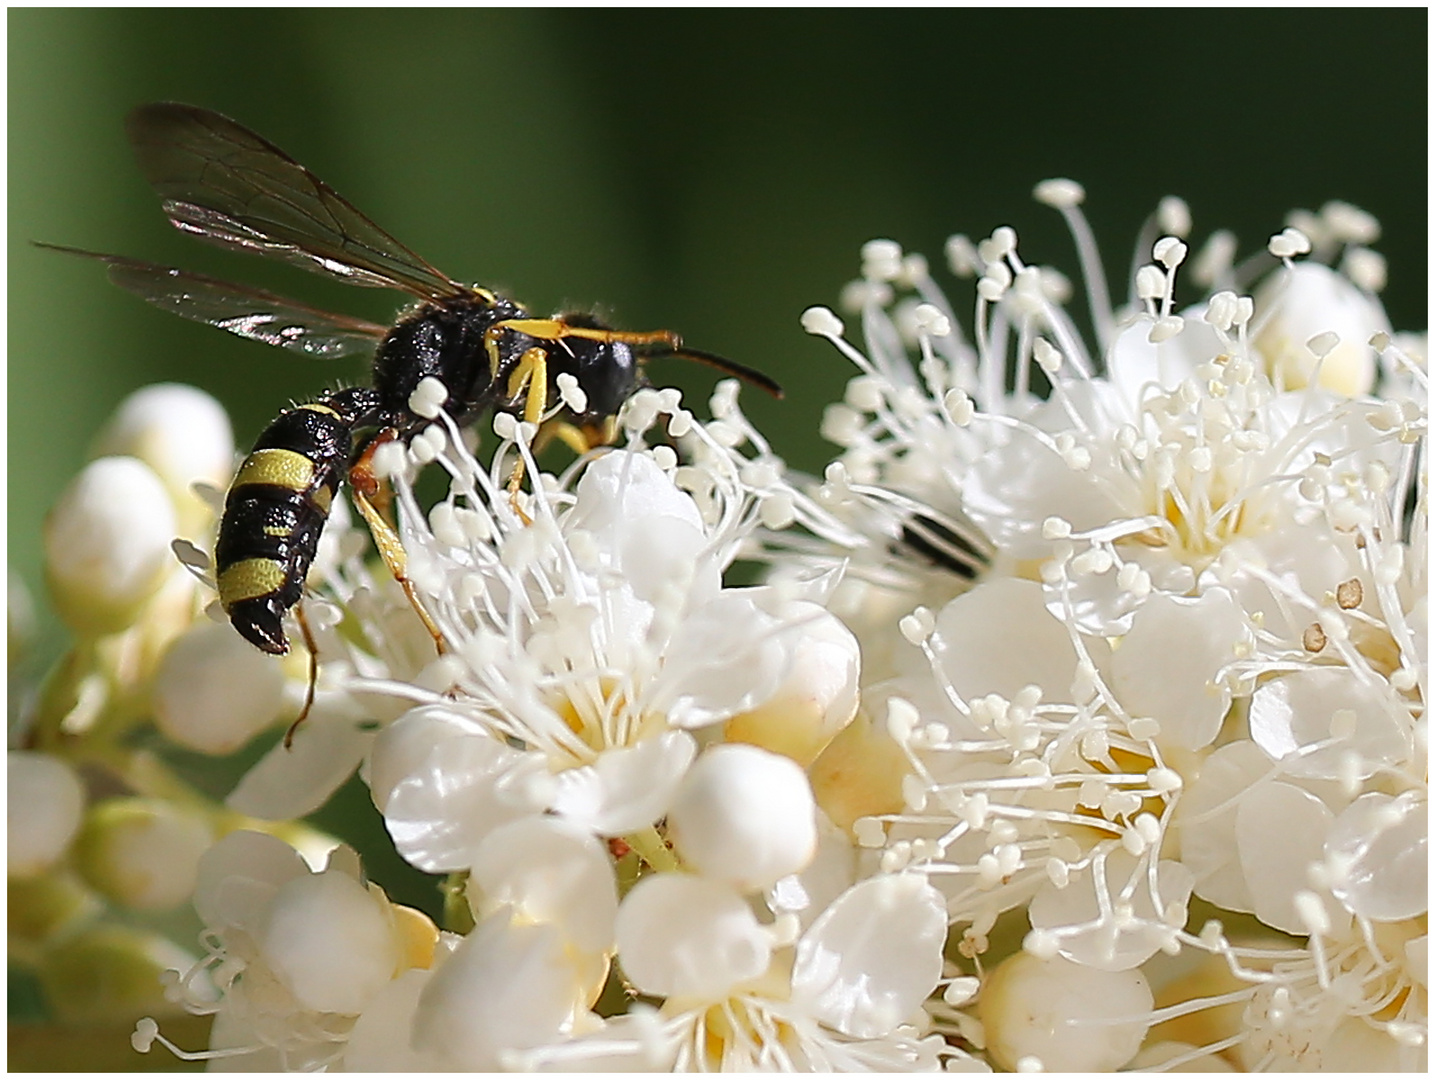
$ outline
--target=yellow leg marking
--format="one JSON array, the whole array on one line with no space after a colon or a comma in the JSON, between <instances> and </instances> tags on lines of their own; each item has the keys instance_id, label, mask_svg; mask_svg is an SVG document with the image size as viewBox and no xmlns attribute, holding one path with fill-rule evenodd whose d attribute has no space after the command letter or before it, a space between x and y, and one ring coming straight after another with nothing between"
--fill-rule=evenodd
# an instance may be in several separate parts
<instances>
[{"instance_id":1,"label":"yellow leg marking","mask_svg":"<svg viewBox=\"0 0 1435 1080\"><path fill-rule=\"evenodd\" d=\"M526 388L527 392L523 417L524 421L537 426L541 420L547 403L547 384L546 353L542 348L534 347L525 352L509 381L508 395L510 400L515 399Z\"/></svg>"},{"instance_id":2,"label":"yellow leg marking","mask_svg":"<svg viewBox=\"0 0 1435 1080\"><path fill-rule=\"evenodd\" d=\"M576 337L603 342L620 342L630 344L663 344L678 348L681 344L679 336L669 331L636 332L575 326L558 319L513 319L500 321L488 329L487 334L495 336L505 330L524 334L538 339L555 341L567 337Z\"/></svg>"},{"instance_id":3,"label":"yellow leg marking","mask_svg":"<svg viewBox=\"0 0 1435 1080\"><path fill-rule=\"evenodd\" d=\"M523 419L536 427L540 422L547 403L547 382L546 353L542 348L534 347L525 352L509 380L508 396L511 400L526 391ZM513 509L524 517L517 503L517 496L525 471L524 460L520 456L509 479L508 488Z\"/></svg>"},{"instance_id":4,"label":"yellow leg marking","mask_svg":"<svg viewBox=\"0 0 1435 1080\"><path fill-rule=\"evenodd\" d=\"M383 561L391 574L403 589L411 605L433 638L438 651L443 654L446 650L442 633L425 609L406 573L406 558L399 537L363 493L353 489L354 501L367 524Z\"/></svg>"},{"instance_id":5,"label":"yellow leg marking","mask_svg":"<svg viewBox=\"0 0 1435 1080\"><path fill-rule=\"evenodd\" d=\"M425 609L406 573L406 557L399 537L372 502L370 497L383 497L383 486L371 470L372 456L377 447L396 438L396 433L391 429L372 440L360 458L349 471L350 489L353 500L367 524L379 553L390 573L403 589L411 605L431 635L440 654L446 652L443 635Z\"/></svg>"},{"instance_id":6,"label":"yellow leg marking","mask_svg":"<svg viewBox=\"0 0 1435 1080\"><path fill-rule=\"evenodd\" d=\"M261 557L241 560L227 567L219 573L216 584L222 606L228 611L233 605L241 601L265 596L275 592L286 583L286 574L284 566L275 560Z\"/></svg>"},{"instance_id":7,"label":"yellow leg marking","mask_svg":"<svg viewBox=\"0 0 1435 1080\"><path fill-rule=\"evenodd\" d=\"M541 451L552 439L556 439L571 449L576 455L581 456L598 444L589 438L584 430L570 423L556 418L543 426L536 441L535 451Z\"/></svg>"}]
</instances>

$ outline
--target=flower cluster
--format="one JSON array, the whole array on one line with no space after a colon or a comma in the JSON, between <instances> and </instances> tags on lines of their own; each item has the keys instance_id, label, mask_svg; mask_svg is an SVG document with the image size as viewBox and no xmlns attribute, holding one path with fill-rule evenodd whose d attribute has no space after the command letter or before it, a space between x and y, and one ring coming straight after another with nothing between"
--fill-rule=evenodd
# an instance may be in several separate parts
<instances>
[{"instance_id":1,"label":"flower cluster","mask_svg":"<svg viewBox=\"0 0 1435 1080\"><path fill-rule=\"evenodd\" d=\"M908 770L900 792L862 805L852 831L888 871L921 871L942 889L960 952L981 976L974 1003L951 1010L939 1027L985 1048L993 1064L1081 1070L1212 1061L1247 1068L1423 1068L1426 1027L1426 486L1423 346L1394 338L1372 294L1371 218L1338 203L1271 238L1267 260L1232 266L1230 241L1218 233L1196 260L1196 278L1216 291L1179 312L1173 296L1190 220L1182 205L1165 202L1125 307L1108 311L1096 253L1082 250L1098 348L1087 349L1063 307L1066 279L1022 260L1010 228L977 244L955 237L947 252L957 274L979 275L973 336L965 340L922 261L883 241L867 245L863 278L848 294L861 315L866 351L847 345L837 316L818 308L804 316L808 331L828 337L861 369L824 428L845 450L814 494L832 515L824 534L850 561L836 609L864 642L864 704L900 749ZM1064 212L1085 245L1079 186L1053 180L1036 197ZM1002 945L1013 912L1023 917L1021 952ZM1344 257L1344 275L1306 253ZM1237 293L1264 269L1251 297Z\"/></svg>"},{"instance_id":2,"label":"flower cluster","mask_svg":"<svg viewBox=\"0 0 1435 1080\"><path fill-rule=\"evenodd\" d=\"M394 492L407 592L365 556L365 537L336 505L303 609L318 674L301 724L306 664L262 657L199 612L204 591L155 554L188 529L184 559L203 579L213 511L63 529L51 563L58 606L85 641L25 751L11 752L11 877L44 883L78 865L89 881L161 883L165 908L189 894L205 932L164 983L169 1005L212 1019L206 1052L181 1051L146 1017L133 1039L242 1069L443 1070L1424 1069L1427 1036L1426 379L1423 337L1394 334L1376 297L1384 278L1374 219L1345 203L1302 214L1245 262L1218 231L1188 264L1189 212L1168 198L1145 226L1126 299L1114 306L1074 182L1046 181L1035 194L1069 220L1084 274L1090 335L1068 311L1069 279L1022 258L1013 229L948 242L950 270L975 282L975 313L965 328L923 259L874 240L843 304L861 323L860 345L826 307L801 319L858 369L822 430L841 452L818 479L791 472L721 384L702 422L674 391L640 390L619 416L620 443L549 475L533 454L540 430L499 413L486 459L444 409L445 387L426 379L409 404L430 426L373 458ZM350 847L292 830L357 771L399 855L437 885L429 914L392 902ZM274 741L215 808L128 753L144 724L187 750L224 755L264 734ZM157 814L186 807L195 828L140 829L129 803L100 812L67 761L109 768ZM447 476L448 494L426 506L413 488L421 468ZM53 523L95 518L83 479ZM584 411L577 383L561 379L555 410ZM16 790L34 809L17 835ZM1178 305L1189 276L1205 295Z\"/></svg>"}]
</instances>

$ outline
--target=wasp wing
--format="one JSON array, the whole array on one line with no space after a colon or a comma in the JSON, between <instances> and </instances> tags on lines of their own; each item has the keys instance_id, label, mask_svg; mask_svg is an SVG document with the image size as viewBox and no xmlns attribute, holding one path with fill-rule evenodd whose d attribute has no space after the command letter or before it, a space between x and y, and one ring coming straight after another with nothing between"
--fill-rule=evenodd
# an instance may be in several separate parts
<instances>
[{"instance_id":1,"label":"wasp wing","mask_svg":"<svg viewBox=\"0 0 1435 1080\"><path fill-rule=\"evenodd\" d=\"M124 257L40 242L37 246L105 262L111 281L157 307L187 319L209 324L246 338L316 357L331 358L372 350L390 328L372 322L322 310L261 290L195 273Z\"/></svg>"},{"instance_id":2,"label":"wasp wing","mask_svg":"<svg viewBox=\"0 0 1435 1080\"><path fill-rule=\"evenodd\" d=\"M134 109L125 124L143 174L162 199L164 212L177 229L213 243L275 257L357 285L394 287L428 299L470 294L474 291L453 281L381 229L327 184L264 138L216 112L177 103L154 103Z\"/></svg>"}]
</instances>

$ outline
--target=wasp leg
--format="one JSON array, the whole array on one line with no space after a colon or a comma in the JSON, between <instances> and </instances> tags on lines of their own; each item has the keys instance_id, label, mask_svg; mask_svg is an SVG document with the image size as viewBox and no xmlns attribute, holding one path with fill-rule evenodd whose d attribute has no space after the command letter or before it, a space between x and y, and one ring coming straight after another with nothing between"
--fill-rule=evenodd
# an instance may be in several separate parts
<instances>
[{"instance_id":1,"label":"wasp leg","mask_svg":"<svg viewBox=\"0 0 1435 1080\"><path fill-rule=\"evenodd\" d=\"M399 537L371 500L383 498L383 485L372 469L372 458L378 447L397 438L397 432L388 428L372 439L349 470L350 490L355 504L366 522L379 553L390 573L403 589L412 607L430 633L440 654L447 651L442 633L425 609L406 573L406 557Z\"/></svg>"},{"instance_id":2,"label":"wasp leg","mask_svg":"<svg viewBox=\"0 0 1435 1080\"><path fill-rule=\"evenodd\" d=\"M535 452L541 452L554 438L564 444L578 456L586 454L597 445L603 445L610 440L594 440L583 428L559 419L554 419L543 425L535 442Z\"/></svg>"},{"instance_id":3,"label":"wasp leg","mask_svg":"<svg viewBox=\"0 0 1435 1080\"><path fill-rule=\"evenodd\" d=\"M486 336L493 341L503 332L511 331L542 340L556 341L566 337L578 337L606 343L618 342L631 345L663 345L676 349L681 348L681 339L671 331L625 331L572 325L560 319L510 319L497 322L486 331Z\"/></svg>"},{"instance_id":4,"label":"wasp leg","mask_svg":"<svg viewBox=\"0 0 1435 1080\"><path fill-rule=\"evenodd\" d=\"M547 403L547 354L542 348L534 347L526 350L509 379L507 390L508 399L512 400L521 394L525 395L523 420L536 428L541 422ZM527 523L532 524L517 503L517 496L525 471L524 460L520 455L507 484L512 507Z\"/></svg>"},{"instance_id":5,"label":"wasp leg","mask_svg":"<svg viewBox=\"0 0 1435 1080\"><path fill-rule=\"evenodd\" d=\"M317 645L306 617L302 601L295 607L295 613L308 654L308 678L305 702L298 716L287 730L282 743L286 750L291 749L294 736L300 726L310 713L315 699L318 667Z\"/></svg>"},{"instance_id":6,"label":"wasp leg","mask_svg":"<svg viewBox=\"0 0 1435 1080\"><path fill-rule=\"evenodd\" d=\"M501 320L488 327L484 333L484 344L490 363L490 377L496 379L502 366L502 361L498 346L499 339L504 332L514 332L543 341L558 341L566 337L578 337L605 343L619 342L631 345L661 345L674 349L681 348L681 339L670 331L635 332L575 326L558 319L527 319Z\"/></svg>"}]
</instances>

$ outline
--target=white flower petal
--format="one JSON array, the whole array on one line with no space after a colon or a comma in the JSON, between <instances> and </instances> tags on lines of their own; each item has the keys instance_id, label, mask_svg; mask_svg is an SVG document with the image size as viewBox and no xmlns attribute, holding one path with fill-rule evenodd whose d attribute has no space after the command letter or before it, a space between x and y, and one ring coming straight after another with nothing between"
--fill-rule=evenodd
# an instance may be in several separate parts
<instances>
[{"instance_id":1,"label":"white flower petal","mask_svg":"<svg viewBox=\"0 0 1435 1080\"><path fill-rule=\"evenodd\" d=\"M220 928L230 925L245 927L252 926L274 894L288 881L309 873L308 867L301 855L287 843L267 834L246 830L238 830L228 834L211 847L200 859L194 898L194 909L207 927Z\"/></svg>"},{"instance_id":2,"label":"white flower petal","mask_svg":"<svg viewBox=\"0 0 1435 1080\"><path fill-rule=\"evenodd\" d=\"M1203 318L1205 304L1182 311L1183 327L1175 337L1159 342L1151 342L1151 324L1146 320L1134 322L1119 332L1107 353L1107 376L1113 387L1127 403L1127 419L1135 418L1139 405L1153 393L1170 391L1195 374L1197 366L1224 352L1223 346L1214 329Z\"/></svg>"},{"instance_id":3,"label":"white flower petal","mask_svg":"<svg viewBox=\"0 0 1435 1080\"><path fill-rule=\"evenodd\" d=\"M836 827L820 809L817 813L818 841L816 856L801 873L785 877L774 884L768 895L769 906L776 914L791 913L797 917L801 926L806 928L840 895L855 883L857 875L857 860L854 845L846 831Z\"/></svg>"},{"instance_id":4,"label":"white flower petal","mask_svg":"<svg viewBox=\"0 0 1435 1080\"><path fill-rule=\"evenodd\" d=\"M552 789L542 754L514 750L464 724L462 719L446 709L425 707L407 713L378 736L371 757L370 785L388 830L400 853L414 865L433 874L470 868L478 844L496 825L541 811Z\"/></svg>"},{"instance_id":5,"label":"white flower petal","mask_svg":"<svg viewBox=\"0 0 1435 1080\"><path fill-rule=\"evenodd\" d=\"M1337 861L1343 870L1332 884L1333 894L1354 914L1377 921L1396 921L1418 917L1428 910L1428 811L1426 801L1409 790L1396 798L1376 792L1365 793L1336 817L1325 840L1326 859Z\"/></svg>"},{"instance_id":6,"label":"white flower petal","mask_svg":"<svg viewBox=\"0 0 1435 1080\"><path fill-rule=\"evenodd\" d=\"M809 600L780 605L773 613L788 624L783 636L793 659L783 684L757 708L730 718L724 728L725 741L750 743L784 755L806 767L838 732L855 717L859 701L860 649L855 635L834 615Z\"/></svg>"},{"instance_id":7,"label":"white flower petal","mask_svg":"<svg viewBox=\"0 0 1435 1080\"><path fill-rule=\"evenodd\" d=\"M823 912L798 942L792 976L793 995L823 1023L856 1038L880 1038L911 1017L935 987L942 969L942 948L946 938L946 910L940 893L917 874L905 874L872 878L851 887Z\"/></svg>"},{"instance_id":8,"label":"white flower petal","mask_svg":"<svg viewBox=\"0 0 1435 1080\"><path fill-rule=\"evenodd\" d=\"M1179 801L1175 823L1179 830L1181 860L1195 875L1194 893L1231 911L1253 912L1254 904L1235 843L1236 815L1241 795L1271 773L1270 761L1251 740L1239 740L1215 750L1201 766L1201 770Z\"/></svg>"},{"instance_id":9,"label":"white flower petal","mask_svg":"<svg viewBox=\"0 0 1435 1080\"><path fill-rule=\"evenodd\" d=\"M673 517L702 532L703 523L701 514L690 495L680 490L648 453L612 450L590 463L579 480L576 490L576 503L566 522L571 526L597 534L623 530L635 521L660 517Z\"/></svg>"},{"instance_id":10,"label":"white flower petal","mask_svg":"<svg viewBox=\"0 0 1435 1080\"><path fill-rule=\"evenodd\" d=\"M1364 682L1346 668L1317 668L1291 673L1262 684L1252 696L1249 722L1253 739L1272 760L1280 761L1287 772L1300 777L1338 779L1351 769L1363 779L1381 769L1410 759L1413 725L1408 713L1385 682ZM1332 740L1331 745L1316 749L1315 744Z\"/></svg>"},{"instance_id":11,"label":"white flower petal","mask_svg":"<svg viewBox=\"0 0 1435 1080\"><path fill-rule=\"evenodd\" d=\"M1350 398L1368 393L1374 382L1376 356L1368 341L1377 331L1390 332L1390 324L1381 305L1330 267L1306 260L1271 276L1255 296L1261 329L1254 342L1271 366L1274 381L1288 389L1300 389L1312 381L1318 360L1306 343L1321 333L1334 332L1340 341L1320 364L1319 385Z\"/></svg>"},{"instance_id":12,"label":"white flower petal","mask_svg":"<svg viewBox=\"0 0 1435 1080\"><path fill-rule=\"evenodd\" d=\"M963 509L1002 550L1019 560L1048 557L1052 543L1041 535L1044 521L1053 516L1068 520L1079 532L1130 516L1099 477L1099 469L1076 472L1051 445L1026 427L992 436L992 446L961 473ZM1123 415L1117 392L1102 380L1073 383L1067 392L1078 411L1090 411L1097 419L1097 431L1111 427L1105 417ZM1027 419L1036 427L1063 431L1071 424L1062 408L1049 403L1037 407Z\"/></svg>"},{"instance_id":13,"label":"white flower petal","mask_svg":"<svg viewBox=\"0 0 1435 1080\"><path fill-rule=\"evenodd\" d=\"M1295 901L1296 894L1311 888L1309 869L1324 858L1324 843L1334 817L1330 810L1315 796L1288 783L1277 781L1255 787L1241 798L1236 817L1236 842L1242 869L1252 897L1255 915L1265 924L1293 934L1307 934L1308 928L1299 915ZM1333 927L1340 927L1349 921L1338 905L1324 890L1320 891Z\"/></svg>"},{"instance_id":14,"label":"white flower petal","mask_svg":"<svg viewBox=\"0 0 1435 1080\"><path fill-rule=\"evenodd\" d=\"M256 937L262 959L304 1007L319 1012L358 1014L392 976L398 957L397 943L386 911L362 884L342 872L333 870L291 878L275 894Z\"/></svg>"},{"instance_id":15,"label":"white flower petal","mask_svg":"<svg viewBox=\"0 0 1435 1080\"><path fill-rule=\"evenodd\" d=\"M595 764L566 769L554 776L553 812L599 836L617 836L649 826L666 814L677 787L696 754L696 742L686 731L668 731L630 746L610 749L600 754Z\"/></svg>"},{"instance_id":16,"label":"white flower petal","mask_svg":"<svg viewBox=\"0 0 1435 1080\"><path fill-rule=\"evenodd\" d=\"M480 918L506 905L524 922L556 924L573 947L595 954L611 949L618 901L612 863L605 847L590 834L554 817L526 817L496 827L477 847L469 881L469 901L481 900Z\"/></svg>"},{"instance_id":17,"label":"white flower petal","mask_svg":"<svg viewBox=\"0 0 1435 1080\"><path fill-rule=\"evenodd\" d=\"M376 733L366 729L364 716L345 695L337 694L318 697L306 721L295 731L290 747L278 742L247 772L225 802L230 809L267 820L282 820L303 817L320 807L353 774L372 744Z\"/></svg>"},{"instance_id":18,"label":"white flower petal","mask_svg":"<svg viewBox=\"0 0 1435 1080\"><path fill-rule=\"evenodd\" d=\"M1110 662L1111 684L1123 706L1135 716L1154 718L1161 726L1161 738L1185 749L1200 749L1214 741L1231 701L1230 688L1217 680L1221 669L1235 658L1235 647L1247 634L1242 614L1227 591L1215 587L1194 600L1155 593L1135 616L1131 630L1113 653Z\"/></svg>"},{"instance_id":19,"label":"white flower petal","mask_svg":"<svg viewBox=\"0 0 1435 1080\"><path fill-rule=\"evenodd\" d=\"M1040 584L1013 578L991 578L947 604L937 616L937 634L932 642L943 673L960 696L967 700L993 693L1012 701L1028 684L1042 687L1044 697L1063 697L1068 694L1076 671L1077 657L1066 628L1046 610Z\"/></svg>"},{"instance_id":20,"label":"white flower petal","mask_svg":"<svg viewBox=\"0 0 1435 1080\"><path fill-rule=\"evenodd\" d=\"M501 910L478 925L428 981L420 993L413 1024L412 1047L420 1053L441 1059L453 1070L498 1071L505 1051L533 1047L556 1039L572 1015L582 990L565 955L561 932L552 925L513 925L508 910Z\"/></svg>"},{"instance_id":21,"label":"white flower petal","mask_svg":"<svg viewBox=\"0 0 1435 1080\"><path fill-rule=\"evenodd\" d=\"M1170 923L1162 916L1169 911L1184 911L1192 891L1193 875L1187 867L1170 859L1157 862L1155 878L1159 889L1159 898L1151 896L1147 860L1139 861L1121 849L1110 849L1106 856L1071 876L1064 889L1046 882L1032 899L1027 912L1034 930L1060 931L1058 948L1060 955L1076 963L1103 971L1130 971L1151 958L1169 938ZM1125 912L1119 916L1114 913L1119 906Z\"/></svg>"},{"instance_id":22,"label":"white flower petal","mask_svg":"<svg viewBox=\"0 0 1435 1080\"><path fill-rule=\"evenodd\" d=\"M343 1072L392 1072L397 1073L443 1071L447 1067L443 1059L432 1054L423 1054L411 1047L411 1032L419 996L431 976L429 970L411 969L402 973L381 988L370 1000L350 1031L344 1050Z\"/></svg>"},{"instance_id":23,"label":"white flower petal","mask_svg":"<svg viewBox=\"0 0 1435 1080\"><path fill-rule=\"evenodd\" d=\"M646 993L709 1001L728 996L737 986L766 972L771 954L770 938L742 897L726 884L681 873L661 873L641 879L624 899L617 918L616 935L623 971Z\"/></svg>"},{"instance_id":24,"label":"white flower petal","mask_svg":"<svg viewBox=\"0 0 1435 1080\"><path fill-rule=\"evenodd\" d=\"M778 620L760 608L754 600L736 590L727 590L689 614L674 632L666 650L662 671L649 687L643 703L648 710L665 714L672 726L690 728L704 726L750 710L771 698L786 676L792 662L792 643L782 637Z\"/></svg>"}]
</instances>

